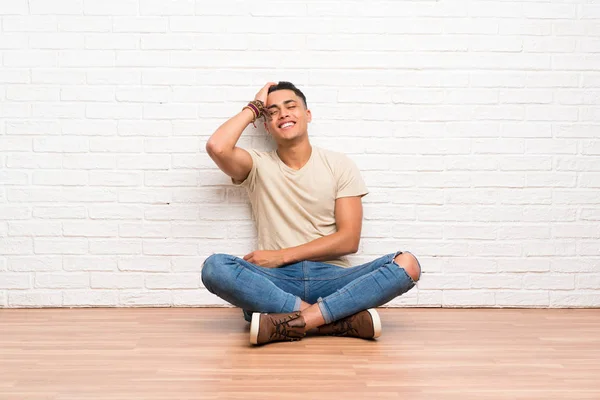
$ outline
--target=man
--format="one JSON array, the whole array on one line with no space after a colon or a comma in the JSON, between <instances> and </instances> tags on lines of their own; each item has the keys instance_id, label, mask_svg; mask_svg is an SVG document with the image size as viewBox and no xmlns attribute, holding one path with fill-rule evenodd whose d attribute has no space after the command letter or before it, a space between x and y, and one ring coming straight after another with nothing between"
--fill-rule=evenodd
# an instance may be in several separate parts
<instances>
[{"instance_id":1,"label":"man","mask_svg":"<svg viewBox=\"0 0 600 400\"><path fill-rule=\"evenodd\" d=\"M375 308L412 289L420 278L421 268L417 259L409 252L397 251L360 266L350 267L346 255L357 252L360 239L363 212L361 198L368 193L359 171L353 162L343 154L311 146L306 128L312 117L303 93L290 82L269 82L256 94L255 99L217 129L207 142L207 152L221 170L232 178L232 183L247 188L258 233L258 249L242 258L224 254L214 254L204 262L201 279L209 291L244 310L245 319L250 322L250 343L263 344L270 342L300 340L308 332L327 335L348 336L372 339L381 335L381 322ZM248 151L236 146L243 130L263 115L265 128L277 143L277 150L270 152Z\"/></svg>"}]
</instances>

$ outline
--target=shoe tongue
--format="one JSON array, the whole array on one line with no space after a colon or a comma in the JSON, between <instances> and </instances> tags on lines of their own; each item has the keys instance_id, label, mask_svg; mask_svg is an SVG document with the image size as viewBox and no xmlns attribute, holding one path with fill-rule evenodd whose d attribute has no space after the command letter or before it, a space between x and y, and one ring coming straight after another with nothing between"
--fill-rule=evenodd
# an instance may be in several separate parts
<instances>
[{"instance_id":1,"label":"shoe tongue","mask_svg":"<svg viewBox=\"0 0 600 400\"><path fill-rule=\"evenodd\" d=\"M298 316L298 317L293 319L288 322L288 326L302 328L306 326L306 323L303 317L302 316Z\"/></svg>"}]
</instances>

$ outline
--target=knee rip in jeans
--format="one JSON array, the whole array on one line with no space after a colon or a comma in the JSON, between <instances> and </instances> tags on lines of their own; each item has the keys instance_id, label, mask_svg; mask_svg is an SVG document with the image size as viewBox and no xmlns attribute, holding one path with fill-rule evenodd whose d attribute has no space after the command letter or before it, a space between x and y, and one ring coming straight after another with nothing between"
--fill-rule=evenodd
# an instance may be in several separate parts
<instances>
[{"instance_id":1,"label":"knee rip in jeans","mask_svg":"<svg viewBox=\"0 0 600 400\"><path fill-rule=\"evenodd\" d=\"M421 268L419 263L415 256L408 252L403 252L397 255L394 260L399 266L405 270L407 274L411 277L414 282L416 282L420 279L421 273Z\"/></svg>"}]
</instances>

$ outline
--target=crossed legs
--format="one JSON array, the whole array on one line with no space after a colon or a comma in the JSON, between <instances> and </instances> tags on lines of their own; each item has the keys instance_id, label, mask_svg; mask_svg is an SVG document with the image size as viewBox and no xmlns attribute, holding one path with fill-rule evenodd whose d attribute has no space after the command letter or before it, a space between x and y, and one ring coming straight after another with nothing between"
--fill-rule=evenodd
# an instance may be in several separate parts
<instances>
[{"instance_id":1,"label":"crossed legs","mask_svg":"<svg viewBox=\"0 0 600 400\"><path fill-rule=\"evenodd\" d=\"M202 272L202 281L208 290L236 306L249 310L273 313L282 313L300 311L306 323L305 329L309 330L362 310L383 304L412 287L395 287L402 274L393 275L402 269L414 283L420 279L421 269L417 259L411 253L403 252L393 256L393 262L370 266L376 262L354 267L359 273L357 278L341 287L334 293L319 302L311 304L303 300L303 282L301 277L294 273L303 271L301 265L293 265L289 268L269 269L254 265L234 256L219 254L213 255L206 260ZM372 293L375 288L382 296ZM387 272L381 268L386 266Z\"/></svg>"}]
</instances>

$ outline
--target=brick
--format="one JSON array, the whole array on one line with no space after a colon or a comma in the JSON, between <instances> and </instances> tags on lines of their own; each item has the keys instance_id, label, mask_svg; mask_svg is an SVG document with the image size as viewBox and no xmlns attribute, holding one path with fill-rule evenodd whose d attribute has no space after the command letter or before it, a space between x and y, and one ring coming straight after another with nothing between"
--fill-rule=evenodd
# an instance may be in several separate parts
<instances>
[{"instance_id":1,"label":"brick","mask_svg":"<svg viewBox=\"0 0 600 400\"><path fill-rule=\"evenodd\" d=\"M28 255L33 254L33 242L31 238L3 238L0 242L0 254L7 255Z\"/></svg>"},{"instance_id":2,"label":"brick","mask_svg":"<svg viewBox=\"0 0 600 400\"><path fill-rule=\"evenodd\" d=\"M546 272L550 272L550 260L545 258L531 258L518 258L510 259L512 258L500 259L497 261L498 271L502 272L511 273L521 273Z\"/></svg>"},{"instance_id":3,"label":"brick","mask_svg":"<svg viewBox=\"0 0 600 400\"><path fill-rule=\"evenodd\" d=\"M583 188L599 188L600 186L600 173L582 173L579 177L579 186Z\"/></svg>"},{"instance_id":4,"label":"brick","mask_svg":"<svg viewBox=\"0 0 600 400\"><path fill-rule=\"evenodd\" d=\"M30 289L32 286L31 280L31 275L27 273L3 272L2 275L2 279L0 282L0 289Z\"/></svg>"},{"instance_id":5,"label":"brick","mask_svg":"<svg viewBox=\"0 0 600 400\"><path fill-rule=\"evenodd\" d=\"M142 244L140 240L109 239L98 239L94 238L89 240L89 253L92 254L106 255L119 254L129 255L142 253Z\"/></svg>"},{"instance_id":6,"label":"brick","mask_svg":"<svg viewBox=\"0 0 600 400\"><path fill-rule=\"evenodd\" d=\"M84 8L83 10L85 15L94 15L117 16L133 16L138 15L138 1L134 0L84 0Z\"/></svg>"},{"instance_id":7,"label":"brick","mask_svg":"<svg viewBox=\"0 0 600 400\"><path fill-rule=\"evenodd\" d=\"M41 256L37 255L35 256L11 256L8 260L8 269L12 271L21 272L37 272L62 271L62 256Z\"/></svg>"},{"instance_id":8,"label":"brick","mask_svg":"<svg viewBox=\"0 0 600 400\"><path fill-rule=\"evenodd\" d=\"M469 275L463 274L443 275L445 274L427 274L426 279L419 280L419 289L427 290L444 289L468 289L470 281Z\"/></svg>"},{"instance_id":9,"label":"brick","mask_svg":"<svg viewBox=\"0 0 600 400\"><path fill-rule=\"evenodd\" d=\"M553 197L554 203L559 204L570 204L574 205L583 204L591 204L593 205L598 204L598 194L595 190L591 189L567 189L563 190L557 189L552 192L554 193Z\"/></svg>"},{"instance_id":10,"label":"brick","mask_svg":"<svg viewBox=\"0 0 600 400\"><path fill-rule=\"evenodd\" d=\"M65 237L113 237L118 236L118 227L117 223L105 223L96 221L92 222L87 221L85 222L64 222L62 225L62 231Z\"/></svg>"},{"instance_id":11,"label":"brick","mask_svg":"<svg viewBox=\"0 0 600 400\"><path fill-rule=\"evenodd\" d=\"M90 287L93 289L125 289L140 288L144 287L144 276L139 273L128 273L120 272L116 273L104 272L92 272L90 276Z\"/></svg>"},{"instance_id":12,"label":"brick","mask_svg":"<svg viewBox=\"0 0 600 400\"><path fill-rule=\"evenodd\" d=\"M64 168L73 168L91 170L114 169L117 163L117 156L110 154L92 154L87 153L83 154L64 154L62 157L62 164Z\"/></svg>"},{"instance_id":13,"label":"brick","mask_svg":"<svg viewBox=\"0 0 600 400\"><path fill-rule=\"evenodd\" d=\"M0 83L9 83L13 84L22 83L28 83L29 81L30 72L21 68L17 68L11 69L7 68L3 68L3 72L0 76Z\"/></svg>"},{"instance_id":14,"label":"brick","mask_svg":"<svg viewBox=\"0 0 600 400\"><path fill-rule=\"evenodd\" d=\"M61 88L60 95L61 100L68 101L75 101L98 102L114 101L115 97L115 93L114 89L106 87L77 86L75 87L65 87Z\"/></svg>"},{"instance_id":15,"label":"brick","mask_svg":"<svg viewBox=\"0 0 600 400\"><path fill-rule=\"evenodd\" d=\"M171 228L171 223L166 223L144 222L142 223L125 223L119 224L118 230L119 236L133 238L163 238L169 235Z\"/></svg>"},{"instance_id":16,"label":"brick","mask_svg":"<svg viewBox=\"0 0 600 400\"><path fill-rule=\"evenodd\" d=\"M86 117L92 119L119 119L142 118L142 106L135 104L108 104L104 103L100 104L93 103L86 105L85 114Z\"/></svg>"},{"instance_id":17,"label":"brick","mask_svg":"<svg viewBox=\"0 0 600 400\"><path fill-rule=\"evenodd\" d=\"M38 86L36 87L20 85L12 85L7 87L6 96L7 100L24 101L58 101L60 96L59 93L59 89L55 88Z\"/></svg>"},{"instance_id":18,"label":"brick","mask_svg":"<svg viewBox=\"0 0 600 400\"><path fill-rule=\"evenodd\" d=\"M200 279L199 274L183 273L169 273L167 274L158 273L145 276L145 286L150 289L190 289L199 288Z\"/></svg>"},{"instance_id":19,"label":"brick","mask_svg":"<svg viewBox=\"0 0 600 400\"><path fill-rule=\"evenodd\" d=\"M600 258L586 257L556 257L549 261L551 264L551 271L559 273L574 273L578 272L585 273L597 273L600 262Z\"/></svg>"},{"instance_id":20,"label":"brick","mask_svg":"<svg viewBox=\"0 0 600 400\"><path fill-rule=\"evenodd\" d=\"M189 186L196 186L199 178L198 179L197 173L188 172L160 171L149 171L145 174L144 183L147 186L157 186L161 187L170 186L182 187ZM225 181L224 177L221 181Z\"/></svg>"},{"instance_id":21,"label":"brick","mask_svg":"<svg viewBox=\"0 0 600 400\"><path fill-rule=\"evenodd\" d=\"M36 68L31 71L31 82L38 84L85 84L85 72L80 70L64 68L56 69L49 68L39 69Z\"/></svg>"},{"instance_id":22,"label":"brick","mask_svg":"<svg viewBox=\"0 0 600 400\"><path fill-rule=\"evenodd\" d=\"M551 236L549 227L530 225L525 225L523 226L503 226L498 229L498 239L512 240L519 239L527 240L528 239L539 239L550 238ZM526 222L532 220L526 216L525 218Z\"/></svg>"},{"instance_id":23,"label":"brick","mask_svg":"<svg viewBox=\"0 0 600 400\"><path fill-rule=\"evenodd\" d=\"M494 306L496 303L494 292L487 290L444 290L442 295L443 297L443 307L471 307Z\"/></svg>"},{"instance_id":24,"label":"brick","mask_svg":"<svg viewBox=\"0 0 600 400\"><path fill-rule=\"evenodd\" d=\"M137 256L133 257L125 256L120 256L118 263L118 269L121 271L155 272L166 272L170 270L170 263L167 258L160 256L155 257Z\"/></svg>"},{"instance_id":25,"label":"brick","mask_svg":"<svg viewBox=\"0 0 600 400\"><path fill-rule=\"evenodd\" d=\"M574 241L569 241L562 239L558 241L543 241L545 242L531 240L523 243L523 254L526 256L540 257L549 256L571 256L577 253L576 245Z\"/></svg>"},{"instance_id":26,"label":"brick","mask_svg":"<svg viewBox=\"0 0 600 400\"><path fill-rule=\"evenodd\" d=\"M70 186L84 186L88 185L88 171L62 170L48 170L46 171L34 171L32 181L34 185Z\"/></svg>"},{"instance_id":27,"label":"brick","mask_svg":"<svg viewBox=\"0 0 600 400\"><path fill-rule=\"evenodd\" d=\"M118 305L118 292L109 290L69 290L67 291L63 291L63 305L66 306L84 307L88 306L93 307L114 307Z\"/></svg>"},{"instance_id":28,"label":"brick","mask_svg":"<svg viewBox=\"0 0 600 400\"><path fill-rule=\"evenodd\" d=\"M523 221L528 222L545 222L550 221L554 222L575 221L577 212L576 207L540 207L526 206L523 211Z\"/></svg>"},{"instance_id":29,"label":"brick","mask_svg":"<svg viewBox=\"0 0 600 400\"><path fill-rule=\"evenodd\" d=\"M152 240L148 239L143 241L143 254L148 255L198 255L198 245L196 241L186 240L179 239L179 240L168 239L160 240Z\"/></svg>"},{"instance_id":30,"label":"brick","mask_svg":"<svg viewBox=\"0 0 600 400\"><path fill-rule=\"evenodd\" d=\"M63 258L63 267L65 271L113 271L117 270L117 258L111 255L105 256L89 256L85 255L81 256L75 256L65 255Z\"/></svg>"},{"instance_id":31,"label":"brick","mask_svg":"<svg viewBox=\"0 0 600 400\"><path fill-rule=\"evenodd\" d=\"M46 272L41 272L36 274L35 279L35 288L42 289L63 289L61 288L78 289L89 288L90 284L90 275L86 272L59 272L61 273L53 272L48 273Z\"/></svg>"},{"instance_id":32,"label":"brick","mask_svg":"<svg viewBox=\"0 0 600 400\"><path fill-rule=\"evenodd\" d=\"M101 17L89 16L60 16L58 19L58 30L62 32L110 32L112 25L112 18L108 16Z\"/></svg>"},{"instance_id":33,"label":"brick","mask_svg":"<svg viewBox=\"0 0 600 400\"><path fill-rule=\"evenodd\" d=\"M156 103L167 102L169 99L171 91L169 88L161 87L128 87L126 88L121 88L117 89L116 96L117 101L124 102L131 102Z\"/></svg>"},{"instance_id":34,"label":"brick","mask_svg":"<svg viewBox=\"0 0 600 400\"><path fill-rule=\"evenodd\" d=\"M125 68L120 68L118 69L103 69L99 70L93 69L86 69L85 76L88 84L111 85L121 85L140 84L141 80L141 72L138 70L132 70Z\"/></svg>"},{"instance_id":35,"label":"brick","mask_svg":"<svg viewBox=\"0 0 600 400\"><path fill-rule=\"evenodd\" d=\"M126 186L124 187L140 186L143 180L141 172L125 172L103 171L90 171L89 181L91 186Z\"/></svg>"},{"instance_id":36,"label":"brick","mask_svg":"<svg viewBox=\"0 0 600 400\"><path fill-rule=\"evenodd\" d=\"M36 118L83 118L85 114L85 105L73 103L70 104L66 103L35 103L32 107L32 115Z\"/></svg>"},{"instance_id":37,"label":"brick","mask_svg":"<svg viewBox=\"0 0 600 400\"><path fill-rule=\"evenodd\" d=\"M4 185L27 185L29 181L29 177L28 173L19 171L0 171L0 183Z\"/></svg>"},{"instance_id":38,"label":"brick","mask_svg":"<svg viewBox=\"0 0 600 400\"><path fill-rule=\"evenodd\" d=\"M173 128L170 121L158 121L154 120L142 121L134 121L120 120L118 123L118 132L120 136L170 136L173 132Z\"/></svg>"},{"instance_id":39,"label":"brick","mask_svg":"<svg viewBox=\"0 0 600 400\"><path fill-rule=\"evenodd\" d=\"M496 293L496 303L498 306L509 307L522 307L527 308L534 307L548 307L550 304L549 291L543 290L538 291L530 290L503 290Z\"/></svg>"},{"instance_id":40,"label":"brick","mask_svg":"<svg viewBox=\"0 0 600 400\"><path fill-rule=\"evenodd\" d=\"M544 139L532 138L525 141L525 154L552 154L556 155L563 154L576 154L577 152L578 143L576 140L558 139Z\"/></svg>"},{"instance_id":41,"label":"brick","mask_svg":"<svg viewBox=\"0 0 600 400\"><path fill-rule=\"evenodd\" d=\"M600 301L597 290L575 290L571 291L550 291L550 307L570 308L579 307L585 308L592 307L600 307Z\"/></svg>"},{"instance_id":42,"label":"brick","mask_svg":"<svg viewBox=\"0 0 600 400\"><path fill-rule=\"evenodd\" d=\"M8 306L18 308L28 308L51 307L58 307L62 306L62 297L61 293L55 290L50 291L38 290L29 290L25 291L8 291Z\"/></svg>"},{"instance_id":43,"label":"brick","mask_svg":"<svg viewBox=\"0 0 600 400\"><path fill-rule=\"evenodd\" d=\"M575 280L573 275L567 274L562 274L542 273L540 274L526 274L524 278L523 283L525 289L542 290L540 289L549 290L565 290L574 289L575 285Z\"/></svg>"},{"instance_id":44,"label":"brick","mask_svg":"<svg viewBox=\"0 0 600 400\"><path fill-rule=\"evenodd\" d=\"M64 206L33 206L33 218L52 219L82 219L86 218L86 208L83 206L68 206L62 205Z\"/></svg>"},{"instance_id":45,"label":"brick","mask_svg":"<svg viewBox=\"0 0 600 400\"><path fill-rule=\"evenodd\" d=\"M578 244L577 253L583 256L600 256L600 247L598 244L598 239L592 241L588 241L580 240ZM572 252L566 255L573 255L573 252Z\"/></svg>"},{"instance_id":46,"label":"brick","mask_svg":"<svg viewBox=\"0 0 600 400\"><path fill-rule=\"evenodd\" d=\"M0 6L0 14L5 15L25 15L29 13L28 2L27 0L16 0L9 2L3 2Z\"/></svg>"},{"instance_id":47,"label":"brick","mask_svg":"<svg viewBox=\"0 0 600 400\"><path fill-rule=\"evenodd\" d=\"M9 222L9 228L8 232L9 236L30 236L34 237L45 236L62 236L62 228L60 222L47 222L25 221L21 221L19 222Z\"/></svg>"},{"instance_id":48,"label":"brick","mask_svg":"<svg viewBox=\"0 0 600 400\"><path fill-rule=\"evenodd\" d=\"M64 0L54 1L51 3L44 0L29 0L29 11L31 14L50 15L79 15L83 14L83 0Z\"/></svg>"},{"instance_id":49,"label":"brick","mask_svg":"<svg viewBox=\"0 0 600 400\"><path fill-rule=\"evenodd\" d=\"M34 49L51 49L55 50L74 49L83 49L84 45L84 41L83 37L73 34L72 33L60 33L41 33L31 34L29 37L29 48Z\"/></svg>"},{"instance_id":50,"label":"brick","mask_svg":"<svg viewBox=\"0 0 600 400\"><path fill-rule=\"evenodd\" d=\"M143 114L145 118L159 119L192 119L197 117L198 111L196 105L180 104L150 104L143 106Z\"/></svg>"},{"instance_id":51,"label":"brick","mask_svg":"<svg viewBox=\"0 0 600 400\"><path fill-rule=\"evenodd\" d=\"M600 221L600 208L583 208L580 215L580 219L584 221Z\"/></svg>"},{"instance_id":52,"label":"brick","mask_svg":"<svg viewBox=\"0 0 600 400\"><path fill-rule=\"evenodd\" d=\"M141 207L134 205L117 205L108 204L104 205L95 205L88 207L89 219L131 219L135 220L142 219L143 214L143 210Z\"/></svg>"},{"instance_id":53,"label":"brick","mask_svg":"<svg viewBox=\"0 0 600 400\"><path fill-rule=\"evenodd\" d=\"M57 16L5 16L3 19L3 31L8 32L57 32ZM22 4L25 0L20 0L17 2ZM3 4L10 4L14 2L3 2Z\"/></svg>"},{"instance_id":54,"label":"brick","mask_svg":"<svg viewBox=\"0 0 600 400\"><path fill-rule=\"evenodd\" d=\"M523 276L520 274L507 274L499 273L497 274L473 274L470 279L471 283L471 288L476 289L520 289L523 284Z\"/></svg>"},{"instance_id":55,"label":"brick","mask_svg":"<svg viewBox=\"0 0 600 400\"><path fill-rule=\"evenodd\" d=\"M552 229L552 233L553 237L558 238L587 238L591 239L596 238L600 238L600 227L595 223L590 224L580 223L565 223L561 224L553 224ZM586 220L583 215L581 219ZM582 214L584 214L583 210ZM600 220L600 216L598 219Z\"/></svg>"},{"instance_id":56,"label":"brick","mask_svg":"<svg viewBox=\"0 0 600 400\"><path fill-rule=\"evenodd\" d=\"M34 238L34 248L35 254L86 254L88 251L88 239L72 238Z\"/></svg>"},{"instance_id":57,"label":"brick","mask_svg":"<svg viewBox=\"0 0 600 400\"><path fill-rule=\"evenodd\" d=\"M144 189L120 188L118 196L118 201L121 203L163 204L167 204L171 202L173 198L173 194L169 191L163 188Z\"/></svg>"},{"instance_id":58,"label":"brick","mask_svg":"<svg viewBox=\"0 0 600 400\"><path fill-rule=\"evenodd\" d=\"M168 20L166 17L155 17L137 16L135 17L113 17L113 23L112 28L114 32L150 33L155 32L167 32Z\"/></svg>"},{"instance_id":59,"label":"brick","mask_svg":"<svg viewBox=\"0 0 600 400\"><path fill-rule=\"evenodd\" d=\"M85 36L85 49L98 50L109 50L113 49L124 50L132 49L133 50L139 48L139 38L132 35L113 33L108 34L102 33L93 33Z\"/></svg>"}]
</instances>

